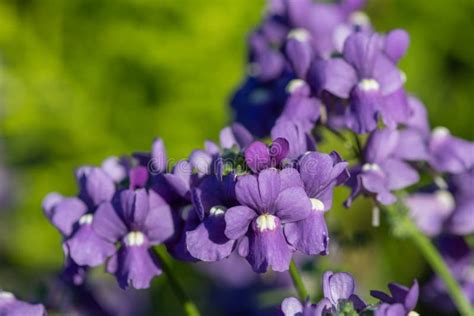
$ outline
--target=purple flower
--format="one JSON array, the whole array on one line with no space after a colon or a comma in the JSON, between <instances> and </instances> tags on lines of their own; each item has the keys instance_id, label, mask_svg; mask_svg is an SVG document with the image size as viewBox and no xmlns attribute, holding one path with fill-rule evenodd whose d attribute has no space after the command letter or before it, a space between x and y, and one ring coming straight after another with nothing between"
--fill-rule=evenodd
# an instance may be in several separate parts
<instances>
[{"instance_id":1,"label":"purple flower","mask_svg":"<svg viewBox=\"0 0 474 316\"><path fill-rule=\"evenodd\" d=\"M417 171L410 166L405 160L413 160L417 158L425 157L424 151L419 148L412 148L403 144L412 140L408 137L403 137L404 131L393 130L387 128L374 131L369 137L363 154L364 162L363 166L357 166L350 170L352 175L347 184L353 189L351 195L346 202L346 206L350 206L354 198L362 193L373 194L379 203L386 204L390 204L395 202L395 197L390 191L404 188L418 182L419 178Z\"/></svg>"},{"instance_id":2,"label":"purple flower","mask_svg":"<svg viewBox=\"0 0 474 316\"><path fill-rule=\"evenodd\" d=\"M51 222L62 234L65 240L65 246L70 257L78 266L97 266L103 263L107 257L114 253L115 249L114 245L104 240L93 231L92 226L96 209L102 204L111 200L115 192L115 185L112 179L100 168L88 167L83 167L78 169L76 176L79 183L80 191L77 197L63 197L56 193L52 193L45 197L43 204L43 208L46 215Z\"/></svg>"},{"instance_id":3,"label":"purple flower","mask_svg":"<svg viewBox=\"0 0 474 316\"><path fill-rule=\"evenodd\" d=\"M436 236L444 232L460 235L468 235L474 233L474 195L473 187L474 179L474 170L467 171L469 172L451 176L448 190L441 189L434 192L420 192L412 194L406 198L405 202L410 211L409 213L415 222L419 229L429 236Z\"/></svg>"},{"instance_id":4,"label":"purple flower","mask_svg":"<svg viewBox=\"0 0 474 316\"><path fill-rule=\"evenodd\" d=\"M470 169L474 168L474 143L454 137L450 134L449 130L443 127L438 127L433 130L429 145L429 149L431 156L429 163L439 172L460 173L464 172Z\"/></svg>"},{"instance_id":5,"label":"purple flower","mask_svg":"<svg viewBox=\"0 0 474 316\"><path fill-rule=\"evenodd\" d=\"M288 179L292 179L294 184L304 188L307 195L310 199L312 207L312 211L309 216L302 220L285 224L285 235L289 243L304 254L311 255L319 254L326 255L328 251L329 236L324 216L325 212L329 210L332 206L333 188L345 182L349 176L347 169L347 162L342 161L338 154L334 152L329 155L315 152L305 154L298 162L299 175L296 170L292 169L285 170Z\"/></svg>"},{"instance_id":6,"label":"purple flower","mask_svg":"<svg viewBox=\"0 0 474 316\"><path fill-rule=\"evenodd\" d=\"M226 229L225 234L228 238L233 240L242 239L239 245L239 254L245 256L256 272L265 272L270 265L274 271L283 271L288 270L293 250L286 240L283 229L285 224L298 221L307 217L311 211L311 203L303 189L294 185L293 179L287 177L288 168L281 171L272 168L263 170L257 175L247 175L239 177L236 186L236 198L241 205L230 208L225 214Z\"/></svg>"},{"instance_id":7,"label":"purple flower","mask_svg":"<svg viewBox=\"0 0 474 316\"><path fill-rule=\"evenodd\" d=\"M321 316L325 315L330 309L332 306L325 301L321 303L316 304L312 304L307 300L303 305L296 297L289 297L284 299L281 305L281 309L284 315L285 316Z\"/></svg>"},{"instance_id":8,"label":"purple flower","mask_svg":"<svg viewBox=\"0 0 474 316\"><path fill-rule=\"evenodd\" d=\"M403 86L402 77L394 62L384 48L383 37L375 33L357 32L350 35L345 42L343 52L343 58L333 58L323 63L315 64L314 74L320 90L324 90L341 99L348 99L349 106L346 112L346 118L347 126L358 133L370 132L376 128L379 114L384 113L394 118L400 116L398 113L390 113L389 107L394 111L400 111L400 107L406 107L405 115L401 116L404 120L409 113L407 102L395 102L397 106L390 106L390 100ZM386 48L392 50L398 48L396 43ZM398 52L393 56L399 56Z\"/></svg>"},{"instance_id":9,"label":"purple flower","mask_svg":"<svg viewBox=\"0 0 474 316\"><path fill-rule=\"evenodd\" d=\"M120 247L107 264L107 271L116 275L120 287L148 288L151 280L156 275L161 274L161 270L157 261L150 248L163 242L173 235L174 229L170 208L163 198L152 191L147 192L145 188L136 190L124 190L118 193L112 203L103 203L96 212L93 228L97 235L111 243L120 242Z\"/></svg>"},{"instance_id":10,"label":"purple flower","mask_svg":"<svg viewBox=\"0 0 474 316\"><path fill-rule=\"evenodd\" d=\"M341 307L341 303L348 302L352 303L354 309L359 312L365 309L366 305L355 293L355 282L351 274L343 272L334 273L331 271L326 271L323 276L323 288L324 298L318 304L323 304L327 306L331 306L330 310L333 314Z\"/></svg>"},{"instance_id":11,"label":"purple flower","mask_svg":"<svg viewBox=\"0 0 474 316\"><path fill-rule=\"evenodd\" d=\"M287 157L289 149L289 142L284 138L278 138L274 140L270 146L268 146L260 141L256 141L251 144L246 148L244 153L245 159L246 164L252 171L256 173L267 168L279 166L283 159Z\"/></svg>"},{"instance_id":12,"label":"purple flower","mask_svg":"<svg viewBox=\"0 0 474 316\"><path fill-rule=\"evenodd\" d=\"M11 293L0 290L0 315L11 316L22 316L26 315L31 316L42 316L46 315L46 312L44 306L40 304L30 304L19 300L15 298L15 296Z\"/></svg>"},{"instance_id":13,"label":"purple flower","mask_svg":"<svg viewBox=\"0 0 474 316\"><path fill-rule=\"evenodd\" d=\"M195 258L204 261L217 261L222 259L228 257L234 248L235 240L229 240L225 235L225 221L224 217L228 208L235 206L237 202L235 198L235 175L229 174L221 180L214 176L207 176L201 182L193 191L193 198L194 210L200 223L193 229L186 231L186 247L190 254Z\"/></svg>"},{"instance_id":14,"label":"purple flower","mask_svg":"<svg viewBox=\"0 0 474 316\"><path fill-rule=\"evenodd\" d=\"M353 12L362 6L365 1L343 1L340 3L320 3L307 0L287 1L287 12L290 25L294 28L306 29L311 36L310 42L314 52L325 58L335 51L339 50L342 42L354 29L361 28L367 28L369 23L366 15L360 12Z\"/></svg>"},{"instance_id":15,"label":"purple flower","mask_svg":"<svg viewBox=\"0 0 474 316\"><path fill-rule=\"evenodd\" d=\"M409 209L410 216L414 221L419 229L425 234L429 236L435 236L441 233L445 228L445 223L454 211L456 205L454 198L451 193L445 190L439 190L433 193L414 193L405 199L405 203Z\"/></svg>"},{"instance_id":16,"label":"purple flower","mask_svg":"<svg viewBox=\"0 0 474 316\"><path fill-rule=\"evenodd\" d=\"M293 29L288 35L287 41L285 45L285 53L290 64L297 77L304 80L307 76L307 74L310 68L312 60L315 56L315 54L311 46L311 36L309 32L303 29Z\"/></svg>"},{"instance_id":17,"label":"purple flower","mask_svg":"<svg viewBox=\"0 0 474 316\"><path fill-rule=\"evenodd\" d=\"M419 287L417 281L415 280L410 288L394 283L390 283L388 287L392 296L380 291L371 291L371 295L376 298L380 300L382 303L375 312L375 315L380 316L387 316L408 315L416 306L418 300L419 292Z\"/></svg>"}]
</instances>

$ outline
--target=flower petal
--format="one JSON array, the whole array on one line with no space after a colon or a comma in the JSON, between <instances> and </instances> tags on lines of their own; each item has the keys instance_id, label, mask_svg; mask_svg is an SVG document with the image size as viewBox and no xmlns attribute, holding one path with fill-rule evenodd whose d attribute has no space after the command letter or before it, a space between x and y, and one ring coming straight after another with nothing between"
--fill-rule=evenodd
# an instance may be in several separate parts
<instances>
[{"instance_id":1,"label":"flower petal","mask_svg":"<svg viewBox=\"0 0 474 316\"><path fill-rule=\"evenodd\" d=\"M175 233L175 229L174 224L171 207L166 203L164 203L159 195L150 191L149 193L150 207L149 211L145 220L144 227L145 232L148 239L151 245L155 245L163 242L169 239Z\"/></svg>"},{"instance_id":2,"label":"flower petal","mask_svg":"<svg viewBox=\"0 0 474 316\"><path fill-rule=\"evenodd\" d=\"M87 206L78 198L73 197L69 198L64 198L52 208L50 219L51 223L65 236L69 236L73 231L74 226L82 215L84 215L87 211Z\"/></svg>"},{"instance_id":3,"label":"flower petal","mask_svg":"<svg viewBox=\"0 0 474 316\"><path fill-rule=\"evenodd\" d=\"M286 189L281 192L275 202L275 214L285 223L298 221L304 219L310 215L311 211L311 203L303 188L294 186Z\"/></svg>"},{"instance_id":4,"label":"flower petal","mask_svg":"<svg viewBox=\"0 0 474 316\"><path fill-rule=\"evenodd\" d=\"M137 289L144 289L149 287L152 279L161 274L160 266L157 260L151 251L150 251L145 244L141 246L122 246L118 252L110 259L107 265L107 272L114 274L116 277L120 287L124 289L131 287Z\"/></svg>"},{"instance_id":5,"label":"flower petal","mask_svg":"<svg viewBox=\"0 0 474 316\"><path fill-rule=\"evenodd\" d=\"M328 250L329 236L324 216L324 212L318 211L313 211L308 217L303 220L292 223L285 224L284 229L285 236L289 243L297 249L307 255L328 255Z\"/></svg>"},{"instance_id":6,"label":"flower petal","mask_svg":"<svg viewBox=\"0 0 474 316\"><path fill-rule=\"evenodd\" d=\"M385 37L385 44L384 50L388 57L396 64L405 54L408 48L410 39L408 34L405 30L401 29L396 29L389 32Z\"/></svg>"},{"instance_id":7,"label":"flower petal","mask_svg":"<svg viewBox=\"0 0 474 316\"><path fill-rule=\"evenodd\" d=\"M323 83L322 89L327 91L336 96L342 98L348 98L351 90L356 85L357 81L357 76L355 71L353 67L348 63L344 60L340 58L335 58L328 60L324 66Z\"/></svg>"},{"instance_id":8,"label":"flower petal","mask_svg":"<svg viewBox=\"0 0 474 316\"><path fill-rule=\"evenodd\" d=\"M263 143L259 141L255 141L250 145L247 148L244 153L246 163L249 168L254 172L258 172L270 166L271 159L268 147Z\"/></svg>"},{"instance_id":9,"label":"flower petal","mask_svg":"<svg viewBox=\"0 0 474 316\"><path fill-rule=\"evenodd\" d=\"M349 298L354 293L355 289L355 283L353 277L348 273L343 272L335 273L330 272L330 275L326 272L323 277L324 283L323 287L324 291L324 296L330 299L333 305L337 306L339 300L344 300Z\"/></svg>"},{"instance_id":10,"label":"flower petal","mask_svg":"<svg viewBox=\"0 0 474 316\"><path fill-rule=\"evenodd\" d=\"M299 300L297 298L293 297L289 297L284 299L281 305L281 309L284 314L284 316L296 316L301 314L302 316L303 310L303 306Z\"/></svg>"},{"instance_id":11,"label":"flower petal","mask_svg":"<svg viewBox=\"0 0 474 316\"><path fill-rule=\"evenodd\" d=\"M226 211L225 216L226 227L225 230L225 235L230 239L237 239L243 236L247 233L249 226L252 220L258 216L255 211L245 206L237 206L231 208Z\"/></svg>"},{"instance_id":12,"label":"flower petal","mask_svg":"<svg viewBox=\"0 0 474 316\"><path fill-rule=\"evenodd\" d=\"M275 211L274 207L275 201L279 195L281 188L281 182L279 172L273 168L269 168L271 169L266 169L259 173L258 178L258 190L261 200L261 204L257 210L261 212L268 212L272 213Z\"/></svg>"},{"instance_id":13,"label":"flower petal","mask_svg":"<svg viewBox=\"0 0 474 316\"><path fill-rule=\"evenodd\" d=\"M272 230L268 230L261 232L259 231L254 221L251 230L248 235L249 239L249 251L247 257L247 259L255 272L261 273L266 272L269 266L275 271L282 272L288 270L292 255L292 251L290 247L287 243L280 223Z\"/></svg>"},{"instance_id":14,"label":"flower petal","mask_svg":"<svg viewBox=\"0 0 474 316\"><path fill-rule=\"evenodd\" d=\"M271 147L270 145L269 150L272 165L275 166L279 165L282 160L287 157L289 150L290 145L287 139L280 137L272 141Z\"/></svg>"},{"instance_id":15,"label":"flower petal","mask_svg":"<svg viewBox=\"0 0 474 316\"><path fill-rule=\"evenodd\" d=\"M103 202L98 208L94 215L94 219L92 225L95 232L100 236L106 240L112 243L119 241L122 237L126 235L127 231L127 227L117 213L113 206L110 202Z\"/></svg>"},{"instance_id":16,"label":"flower petal","mask_svg":"<svg viewBox=\"0 0 474 316\"><path fill-rule=\"evenodd\" d=\"M189 253L194 257L200 260L208 262L218 261L227 257L231 254L236 240L230 240L224 235L225 228L225 224L224 216L221 215L213 216L212 215L208 217L195 229L186 233L186 242Z\"/></svg>"},{"instance_id":17,"label":"flower petal","mask_svg":"<svg viewBox=\"0 0 474 316\"><path fill-rule=\"evenodd\" d=\"M70 256L77 265L94 267L106 262L104 261L116 251L114 244L100 237L92 228L92 224L82 224L77 230L66 242Z\"/></svg>"},{"instance_id":18,"label":"flower petal","mask_svg":"<svg viewBox=\"0 0 474 316\"><path fill-rule=\"evenodd\" d=\"M408 164L402 161L394 159L389 159L382 162L380 166L384 171L387 177L388 181L388 188L391 190L396 190L405 188L418 182L419 178L417 171Z\"/></svg>"}]
</instances>

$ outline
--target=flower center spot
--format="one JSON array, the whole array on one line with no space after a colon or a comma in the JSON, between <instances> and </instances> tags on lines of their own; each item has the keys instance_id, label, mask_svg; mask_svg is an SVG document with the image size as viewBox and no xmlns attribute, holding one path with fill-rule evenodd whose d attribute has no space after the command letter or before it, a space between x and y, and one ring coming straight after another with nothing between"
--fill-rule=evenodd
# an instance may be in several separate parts
<instances>
[{"instance_id":1,"label":"flower center spot","mask_svg":"<svg viewBox=\"0 0 474 316\"><path fill-rule=\"evenodd\" d=\"M377 91L380 89L380 85L376 80L372 79L362 79L359 83L358 85L360 89L367 92L370 91Z\"/></svg>"},{"instance_id":2,"label":"flower center spot","mask_svg":"<svg viewBox=\"0 0 474 316\"><path fill-rule=\"evenodd\" d=\"M272 231L276 229L277 224L277 220L275 216L268 214L264 214L259 216L256 220L257 227L260 232L268 231Z\"/></svg>"},{"instance_id":3,"label":"flower center spot","mask_svg":"<svg viewBox=\"0 0 474 316\"><path fill-rule=\"evenodd\" d=\"M140 246L144 243L145 239L145 238L144 234L138 231L132 231L126 235L124 241L127 246Z\"/></svg>"}]
</instances>

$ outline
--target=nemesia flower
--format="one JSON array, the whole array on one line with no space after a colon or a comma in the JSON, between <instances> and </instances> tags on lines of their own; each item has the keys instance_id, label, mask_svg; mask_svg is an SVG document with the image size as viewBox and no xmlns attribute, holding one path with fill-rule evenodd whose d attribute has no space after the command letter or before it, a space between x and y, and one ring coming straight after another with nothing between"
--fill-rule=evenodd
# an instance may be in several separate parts
<instances>
[{"instance_id":1,"label":"nemesia flower","mask_svg":"<svg viewBox=\"0 0 474 316\"><path fill-rule=\"evenodd\" d=\"M410 288L395 283L391 283L388 285L391 295L391 296L383 292L379 291L371 291L371 295L376 298L380 300L382 304L378 306L374 314L378 316L405 315L419 315L413 311L416 306L418 300L419 292L419 287L417 281L415 280Z\"/></svg>"},{"instance_id":2,"label":"nemesia flower","mask_svg":"<svg viewBox=\"0 0 474 316\"><path fill-rule=\"evenodd\" d=\"M71 259L79 266L97 266L103 263L108 256L112 255L115 251L115 246L98 236L92 228L92 224L94 220L94 214L98 207L103 203L111 200L115 192L115 185L113 181L102 169L94 167L82 167L77 170L76 175L79 185L80 191L77 197L64 197L56 193L51 193L43 200L43 207L45 214L51 222L62 234L65 240L64 244Z\"/></svg>"},{"instance_id":3,"label":"nemesia flower","mask_svg":"<svg viewBox=\"0 0 474 316\"><path fill-rule=\"evenodd\" d=\"M348 100L349 105L346 112L347 126L358 133L365 133L376 129L379 114L389 112L385 99L390 98L402 88L403 84L402 76L393 61L384 50L381 44L381 36L375 33L357 32L350 35L345 42L343 52L343 58L333 58L316 65L312 71L316 85L320 91L324 90L339 98ZM391 107L395 111L399 111L402 106L407 108L407 104L397 102L397 106ZM394 112L393 117L399 117ZM410 114L407 109L406 114ZM403 115L404 119L408 118Z\"/></svg>"},{"instance_id":4,"label":"nemesia flower","mask_svg":"<svg viewBox=\"0 0 474 316\"><path fill-rule=\"evenodd\" d=\"M312 210L309 216L302 220L286 224L284 229L287 240L292 245L298 250L308 255L321 254L325 256L328 252L329 235L324 217L325 212L329 210L332 206L333 190L334 187L343 183L348 179L347 162L343 161L336 152L331 153L330 155L316 152L310 152L301 157L298 163L299 174L294 175L295 180L297 185L303 187L311 202Z\"/></svg>"},{"instance_id":5,"label":"nemesia flower","mask_svg":"<svg viewBox=\"0 0 474 316\"><path fill-rule=\"evenodd\" d=\"M350 206L354 198L363 193L373 194L379 203L386 204L390 204L395 202L396 198L390 191L404 188L418 182L419 176L416 170L414 169L405 161L414 159L418 157L422 158L425 157L424 151L416 148L410 150L409 146L400 145L410 139L402 137L402 132L385 128L371 133L364 150L363 156L363 164L352 168L351 171L352 176L347 183L352 189L351 195L346 202L346 206ZM399 150L406 147L405 151Z\"/></svg>"},{"instance_id":6,"label":"nemesia flower","mask_svg":"<svg viewBox=\"0 0 474 316\"><path fill-rule=\"evenodd\" d=\"M31 316L42 316L46 315L46 312L44 306L40 304L32 304L21 301L17 299L12 293L0 290L0 315L11 316L22 316L26 315Z\"/></svg>"},{"instance_id":7,"label":"nemesia flower","mask_svg":"<svg viewBox=\"0 0 474 316\"><path fill-rule=\"evenodd\" d=\"M312 304L307 300L303 305L296 297L288 297L283 300L281 306L281 310L285 316L322 316L330 309L330 305L322 304Z\"/></svg>"},{"instance_id":8,"label":"nemesia flower","mask_svg":"<svg viewBox=\"0 0 474 316\"><path fill-rule=\"evenodd\" d=\"M449 186L445 189L439 189L433 192L417 192L412 194L404 201L409 209L409 214L419 229L429 236L436 236L444 232L459 235L468 235L474 233L474 195L473 187L474 181L474 169L465 173L451 176L449 180Z\"/></svg>"},{"instance_id":9,"label":"nemesia flower","mask_svg":"<svg viewBox=\"0 0 474 316\"><path fill-rule=\"evenodd\" d=\"M326 304L333 307L329 310L334 313L340 308L341 303L347 301L352 303L354 309L359 312L363 310L367 306L355 293L355 282L351 274L344 272L333 273L332 271L326 271L323 275L323 285L324 299L318 304Z\"/></svg>"},{"instance_id":10,"label":"nemesia flower","mask_svg":"<svg viewBox=\"0 0 474 316\"><path fill-rule=\"evenodd\" d=\"M108 272L115 274L122 289L131 286L135 288L147 288L155 275L161 274L161 270L157 261L150 248L163 242L173 235L174 229L170 208L163 198L154 192L144 189L124 190L119 192L112 202L104 203L98 208L93 225L94 231L104 239L113 244L119 242L121 246L108 262L107 267Z\"/></svg>"},{"instance_id":11,"label":"nemesia flower","mask_svg":"<svg viewBox=\"0 0 474 316\"><path fill-rule=\"evenodd\" d=\"M230 208L225 212L225 220L226 224L225 235L230 239L235 240L242 239L239 245L239 254L245 256L256 272L265 272L270 265L274 271L283 271L288 270L293 251L285 238L283 228L285 224L304 219L311 213L311 203L303 189L293 184L294 180L287 176L289 172L294 173L289 167L281 171L271 168L262 171L257 175L247 175L239 177L236 186L236 198L241 205Z\"/></svg>"},{"instance_id":12,"label":"nemesia flower","mask_svg":"<svg viewBox=\"0 0 474 316\"><path fill-rule=\"evenodd\" d=\"M316 304L312 304L307 300L303 305L300 301L293 297L286 298L281 304L281 308L285 316L316 316L331 315L340 313L346 315L357 315L366 308L366 304L355 294L355 282L352 276L348 273L342 272L334 273L330 271L326 271L323 275L323 289L324 297Z\"/></svg>"},{"instance_id":13,"label":"nemesia flower","mask_svg":"<svg viewBox=\"0 0 474 316\"><path fill-rule=\"evenodd\" d=\"M234 248L235 240L229 240L225 235L225 221L224 216L228 208L232 207L238 204L235 196L235 175L229 174L220 179L212 175L206 177L193 191L193 210L196 211L199 222L195 228L186 231L186 245L187 249L192 256L203 261L217 261L222 259L228 257Z\"/></svg>"},{"instance_id":14,"label":"nemesia flower","mask_svg":"<svg viewBox=\"0 0 474 316\"><path fill-rule=\"evenodd\" d=\"M461 139L455 137L450 134L449 130L443 127L438 127L433 130L429 144L430 158L429 162L434 168L436 170L440 172L447 172L455 174L464 172L470 169L474 168L474 142L471 142Z\"/></svg>"}]
</instances>

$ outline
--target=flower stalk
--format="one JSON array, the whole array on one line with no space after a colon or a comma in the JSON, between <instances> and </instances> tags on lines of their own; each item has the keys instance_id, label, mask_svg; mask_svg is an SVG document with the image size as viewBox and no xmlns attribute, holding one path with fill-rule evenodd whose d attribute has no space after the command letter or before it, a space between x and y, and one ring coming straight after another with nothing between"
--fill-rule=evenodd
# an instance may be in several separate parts
<instances>
[{"instance_id":1,"label":"flower stalk","mask_svg":"<svg viewBox=\"0 0 474 316\"><path fill-rule=\"evenodd\" d=\"M295 288L297 291L300 300L304 302L309 296L299 271L293 259L290 264L290 267L289 272Z\"/></svg>"},{"instance_id":2,"label":"flower stalk","mask_svg":"<svg viewBox=\"0 0 474 316\"><path fill-rule=\"evenodd\" d=\"M182 287L179 282L177 278L174 274L168 258L163 248L159 247L160 248L154 248L154 252L159 259L161 264L162 269L164 273L167 277L169 281L170 286L175 295L180 302L187 316L200 316L200 313L195 303L191 300Z\"/></svg>"},{"instance_id":3,"label":"flower stalk","mask_svg":"<svg viewBox=\"0 0 474 316\"><path fill-rule=\"evenodd\" d=\"M401 202L399 198L396 204L381 206L389 216L389 220L395 236L399 238L409 238L421 253L433 270L443 281L446 287L447 292L461 315L466 316L470 316L474 315L474 311L464 295L458 283L453 276L439 252L427 236L422 233L408 216L406 206Z\"/></svg>"}]
</instances>

